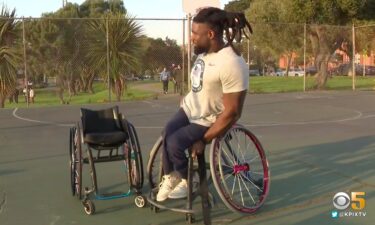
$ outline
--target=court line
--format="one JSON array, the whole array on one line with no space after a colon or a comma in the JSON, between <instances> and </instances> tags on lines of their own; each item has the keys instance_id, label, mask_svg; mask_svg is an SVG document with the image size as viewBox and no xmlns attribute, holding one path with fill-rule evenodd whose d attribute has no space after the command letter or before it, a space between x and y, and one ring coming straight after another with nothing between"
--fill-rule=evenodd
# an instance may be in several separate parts
<instances>
[{"instance_id":1,"label":"court line","mask_svg":"<svg viewBox=\"0 0 375 225\"><path fill-rule=\"evenodd\" d=\"M357 115L346 118L334 120L325 120L298 122L275 123L263 124L243 124L243 126L248 127L262 127L283 126L304 125L318 124L331 123L339 123L358 120L361 119L366 119L375 117L375 115L369 115L363 116L363 113L357 110L353 110L356 114ZM24 117L17 115L18 108L15 108L12 113L15 118L25 121L43 124L58 126L66 127L70 127L76 125L74 124L65 124L47 121L37 120L32 119ZM141 129L162 129L165 127L163 126L137 126L134 128Z\"/></svg>"},{"instance_id":2,"label":"court line","mask_svg":"<svg viewBox=\"0 0 375 225\"><path fill-rule=\"evenodd\" d=\"M251 127L258 127L277 126L281 126L300 125L321 124L324 123L339 123L343 122L352 121L360 119L364 119L372 117L374 117L375 115L369 115L365 117L363 117L363 113L357 110L355 110L353 111L357 114L356 115L351 117L335 120L321 120L315 121L295 122L279 123L259 124L246 124L242 126Z\"/></svg>"},{"instance_id":3,"label":"court line","mask_svg":"<svg viewBox=\"0 0 375 225\"><path fill-rule=\"evenodd\" d=\"M15 108L13 111L12 115L16 118L24 121L37 123L51 125L57 126L68 127L74 126L74 124L62 124L53 122L37 120L27 118L23 117L17 115L16 113L18 110L18 108Z\"/></svg>"}]
</instances>

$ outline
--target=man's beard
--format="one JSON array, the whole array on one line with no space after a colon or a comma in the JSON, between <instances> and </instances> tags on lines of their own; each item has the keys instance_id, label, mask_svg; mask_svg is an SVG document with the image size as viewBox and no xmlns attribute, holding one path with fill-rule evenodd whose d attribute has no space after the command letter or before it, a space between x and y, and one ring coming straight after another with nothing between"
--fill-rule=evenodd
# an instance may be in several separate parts
<instances>
[{"instance_id":1,"label":"man's beard","mask_svg":"<svg viewBox=\"0 0 375 225\"><path fill-rule=\"evenodd\" d=\"M207 53L208 52L208 48L206 47L202 47L194 46L194 54L197 55L204 53Z\"/></svg>"}]
</instances>

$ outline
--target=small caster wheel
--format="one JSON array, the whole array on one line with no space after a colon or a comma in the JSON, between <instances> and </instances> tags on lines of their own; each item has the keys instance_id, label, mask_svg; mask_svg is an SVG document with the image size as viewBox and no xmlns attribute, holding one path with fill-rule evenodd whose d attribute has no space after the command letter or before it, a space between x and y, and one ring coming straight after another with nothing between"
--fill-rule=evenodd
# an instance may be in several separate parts
<instances>
[{"instance_id":1,"label":"small caster wheel","mask_svg":"<svg viewBox=\"0 0 375 225\"><path fill-rule=\"evenodd\" d=\"M195 222L195 219L193 215L191 214L186 214L186 220L188 224L191 224Z\"/></svg>"},{"instance_id":2,"label":"small caster wheel","mask_svg":"<svg viewBox=\"0 0 375 225\"><path fill-rule=\"evenodd\" d=\"M95 206L91 200L84 200L82 203L84 207L85 213L88 215L93 215L95 212Z\"/></svg>"},{"instance_id":3,"label":"small caster wheel","mask_svg":"<svg viewBox=\"0 0 375 225\"><path fill-rule=\"evenodd\" d=\"M136 206L140 208L144 208L146 205L146 199L141 195L139 195L135 197L134 201Z\"/></svg>"}]
</instances>

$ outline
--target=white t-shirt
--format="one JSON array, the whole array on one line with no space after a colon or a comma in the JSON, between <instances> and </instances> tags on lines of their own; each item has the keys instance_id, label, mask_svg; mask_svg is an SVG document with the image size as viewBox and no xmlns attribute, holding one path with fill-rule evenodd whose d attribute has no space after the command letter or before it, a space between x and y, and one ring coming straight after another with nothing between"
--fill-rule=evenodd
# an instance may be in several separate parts
<instances>
[{"instance_id":1,"label":"white t-shirt","mask_svg":"<svg viewBox=\"0 0 375 225\"><path fill-rule=\"evenodd\" d=\"M249 81L249 72L248 67L243 58L237 55L230 46L228 46L215 53L206 54L202 54L197 57L191 72L191 79L192 89L185 97L181 105L185 112L190 122L209 127L216 121L216 117L223 112L224 108L222 98L224 93L231 93L240 92L248 89Z\"/></svg>"},{"instance_id":2,"label":"white t-shirt","mask_svg":"<svg viewBox=\"0 0 375 225\"><path fill-rule=\"evenodd\" d=\"M32 89L30 89L29 95L32 99L34 96L34 90Z\"/></svg>"}]
</instances>

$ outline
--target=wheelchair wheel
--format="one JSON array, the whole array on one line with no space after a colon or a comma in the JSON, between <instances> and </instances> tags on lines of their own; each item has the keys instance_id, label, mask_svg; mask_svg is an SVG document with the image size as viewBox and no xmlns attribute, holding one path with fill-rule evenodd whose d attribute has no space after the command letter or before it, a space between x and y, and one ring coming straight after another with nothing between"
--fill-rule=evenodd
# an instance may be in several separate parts
<instances>
[{"instance_id":1,"label":"wheelchair wheel","mask_svg":"<svg viewBox=\"0 0 375 225\"><path fill-rule=\"evenodd\" d=\"M82 199L82 158L81 137L81 131L79 125L75 127L70 129L70 144L69 148L70 154L70 165L71 185L72 195L77 197L78 199Z\"/></svg>"},{"instance_id":2,"label":"wheelchair wheel","mask_svg":"<svg viewBox=\"0 0 375 225\"><path fill-rule=\"evenodd\" d=\"M84 200L82 203L84 207L84 210L87 215L92 215L94 214L96 209L95 208L95 207L94 203L90 200Z\"/></svg>"},{"instance_id":3,"label":"wheelchair wheel","mask_svg":"<svg viewBox=\"0 0 375 225\"><path fill-rule=\"evenodd\" d=\"M143 164L141 151L138 137L135 129L133 125L129 123L129 128L128 126L129 134L128 151L128 155L129 175L131 186L135 188L138 192L143 186L144 177L143 168Z\"/></svg>"},{"instance_id":4,"label":"wheelchair wheel","mask_svg":"<svg viewBox=\"0 0 375 225\"><path fill-rule=\"evenodd\" d=\"M160 136L154 145L150 153L150 156L147 167L147 172L148 176L149 184L151 188L152 189L156 188L160 182L163 175L162 162L162 146L163 140Z\"/></svg>"},{"instance_id":5,"label":"wheelchair wheel","mask_svg":"<svg viewBox=\"0 0 375 225\"><path fill-rule=\"evenodd\" d=\"M70 128L69 139L69 155L70 159L69 163L70 167L70 179L72 195L75 196L75 174L74 169L75 171L73 155L74 144L74 140L75 126L74 128Z\"/></svg>"},{"instance_id":6,"label":"wheelchair wheel","mask_svg":"<svg viewBox=\"0 0 375 225\"><path fill-rule=\"evenodd\" d=\"M232 211L246 214L256 212L264 203L269 191L270 179L270 173L265 153L258 139L247 129L239 125L234 125L227 133L224 137L215 139L212 143L210 151L210 165L211 173L214 185L219 195L227 207Z\"/></svg>"},{"instance_id":7,"label":"wheelchair wheel","mask_svg":"<svg viewBox=\"0 0 375 225\"><path fill-rule=\"evenodd\" d=\"M144 196L140 195L136 196L134 200L135 204L138 208L144 208L146 205L146 198Z\"/></svg>"}]
</instances>

